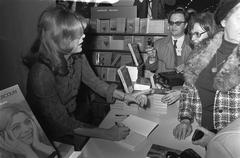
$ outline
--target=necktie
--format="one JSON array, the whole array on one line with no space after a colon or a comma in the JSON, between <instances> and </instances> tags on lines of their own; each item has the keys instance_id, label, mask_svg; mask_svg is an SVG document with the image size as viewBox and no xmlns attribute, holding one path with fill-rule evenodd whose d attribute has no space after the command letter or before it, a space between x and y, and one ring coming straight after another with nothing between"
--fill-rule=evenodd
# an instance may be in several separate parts
<instances>
[{"instance_id":1,"label":"necktie","mask_svg":"<svg viewBox=\"0 0 240 158\"><path fill-rule=\"evenodd\" d=\"M152 1L150 0L148 0L148 18L151 19L152 19Z\"/></svg>"},{"instance_id":2,"label":"necktie","mask_svg":"<svg viewBox=\"0 0 240 158\"><path fill-rule=\"evenodd\" d=\"M174 57L174 63L175 67L178 65L177 60L177 52L176 51L177 47L176 43L177 45L177 40L174 40L173 49L174 47L174 55L175 59Z\"/></svg>"}]
</instances>

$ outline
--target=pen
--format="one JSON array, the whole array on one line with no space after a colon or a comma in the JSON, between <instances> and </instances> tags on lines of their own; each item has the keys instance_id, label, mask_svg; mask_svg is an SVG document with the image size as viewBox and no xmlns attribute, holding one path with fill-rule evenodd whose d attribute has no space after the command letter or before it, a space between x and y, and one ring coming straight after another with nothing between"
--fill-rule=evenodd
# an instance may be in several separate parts
<instances>
[{"instance_id":1,"label":"pen","mask_svg":"<svg viewBox=\"0 0 240 158\"><path fill-rule=\"evenodd\" d=\"M116 114L114 115L119 117L120 116L124 116L128 117L130 115L122 114Z\"/></svg>"}]
</instances>

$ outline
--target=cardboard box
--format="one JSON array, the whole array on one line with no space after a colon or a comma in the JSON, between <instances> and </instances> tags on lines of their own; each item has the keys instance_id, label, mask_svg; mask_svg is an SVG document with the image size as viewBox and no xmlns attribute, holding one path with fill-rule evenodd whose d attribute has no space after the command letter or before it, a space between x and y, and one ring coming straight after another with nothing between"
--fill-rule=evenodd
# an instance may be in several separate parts
<instances>
[{"instance_id":1,"label":"cardboard box","mask_svg":"<svg viewBox=\"0 0 240 158\"><path fill-rule=\"evenodd\" d=\"M94 19L103 19L120 18L136 18L137 16L137 7L135 6L117 6L115 7L92 7L91 10L91 18Z\"/></svg>"}]
</instances>

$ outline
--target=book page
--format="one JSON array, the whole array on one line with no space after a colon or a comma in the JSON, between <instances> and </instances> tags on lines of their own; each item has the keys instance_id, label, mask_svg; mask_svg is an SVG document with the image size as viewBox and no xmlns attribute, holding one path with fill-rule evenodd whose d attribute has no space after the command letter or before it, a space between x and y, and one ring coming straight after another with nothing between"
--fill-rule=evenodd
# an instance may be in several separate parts
<instances>
[{"instance_id":1,"label":"book page","mask_svg":"<svg viewBox=\"0 0 240 158\"><path fill-rule=\"evenodd\" d=\"M116 142L122 146L134 151L137 146L143 142L146 138L146 137L133 131L130 131L130 133L126 138L126 139Z\"/></svg>"},{"instance_id":2,"label":"book page","mask_svg":"<svg viewBox=\"0 0 240 158\"><path fill-rule=\"evenodd\" d=\"M148 120L144 119L134 115L130 115L130 116L123 120L122 123L126 126L128 127L135 132L140 134L146 137L148 136L155 127L157 127L158 123Z\"/></svg>"}]
</instances>

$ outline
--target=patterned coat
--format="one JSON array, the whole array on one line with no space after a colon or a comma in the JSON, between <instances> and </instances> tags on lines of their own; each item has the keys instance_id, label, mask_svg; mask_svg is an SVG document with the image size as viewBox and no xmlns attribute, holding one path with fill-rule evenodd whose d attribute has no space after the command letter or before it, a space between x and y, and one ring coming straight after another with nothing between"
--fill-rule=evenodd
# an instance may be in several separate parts
<instances>
[{"instance_id":1,"label":"patterned coat","mask_svg":"<svg viewBox=\"0 0 240 158\"><path fill-rule=\"evenodd\" d=\"M216 75L214 79L214 83L213 87L217 90L215 96L214 103L213 116L214 128L219 130L227 126L231 122L240 116L240 51L239 47L235 48L221 69ZM184 75L186 83L184 84L181 95L179 110L178 118L179 120L184 117L189 117L193 123L194 117L198 123L201 124L201 119L202 107L198 92L194 85L200 73L209 63L217 51L220 46L222 42L223 32L218 32L214 37L209 43L197 49L193 50L191 58L187 61L186 66L184 71Z\"/></svg>"}]
</instances>

